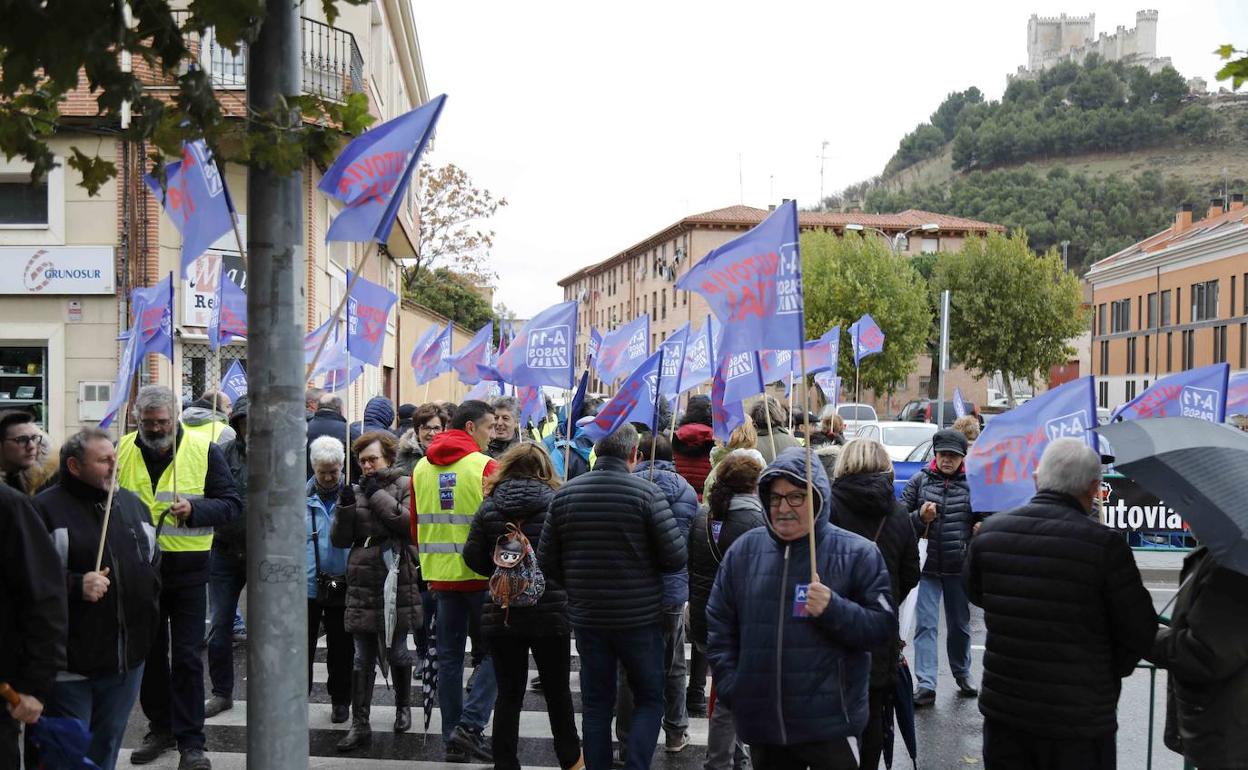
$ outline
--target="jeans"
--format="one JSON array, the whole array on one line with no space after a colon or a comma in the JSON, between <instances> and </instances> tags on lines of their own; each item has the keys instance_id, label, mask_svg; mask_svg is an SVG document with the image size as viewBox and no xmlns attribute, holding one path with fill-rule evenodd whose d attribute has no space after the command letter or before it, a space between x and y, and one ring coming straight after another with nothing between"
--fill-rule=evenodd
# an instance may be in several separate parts
<instances>
[{"instance_id":1,"label":"jeans","mask_svg":"<svg viewBox=\"0 0 1248 770\"><path fill-rule=\"evenodd\" d=\"M625 748L627 754L625 767L631 770L647 770L651 764L663 715L664 671L664 642L662 625L657 624L629 629L599 629L579 628L575 630L577 647L581 660L581 684L583 707L584 752L587 770L611 770L612 760L611 720L616 696L617 665L623 665L634 702L632 723Z\"/></svg>"},{"instance_id":2,"label":"jeans","mask_svg":"<svg viewBox=\"0 0 1248 770\"><path fill-rule=\"evenodd\" d=\"M448 739L457 725L476 731L482 730L489 721L497 693L497 686L492 659L486 655L466 704L464 700L463 675L465 652L470 626L479 621L485 598L485 591L469 592L438 591L434 594L436 598L436 644L438 659L438 699L442 722L443 739Z\"/></svg>"},{"instance_id":3,"label":"jeans","mask_svg":"<svg viewBox=\"0 0 1248 770\"><path fill-rule=\"evenodd\" d=\"M45 716L77 718L87 723L92 737L86 756L104 770L114 770L130 713L137 698L143 675L143 663L124 674L120 673L74 681L57 681L52 699L45 710Z\"/></svg>"},{"instance_id":4,"label":"jeans","mask_svg":"<svg viewBox=\"0 0 1248 770\"><path fill-rule=\"evenodd\" d=\"M206 611L206 588L202 583L180 586L165 586L161 591L154 643L149 653L142 678L140 702L153 734L171 734L176 738L179 750L204 749L204 693L202 652L204 645L203 622Z\"/></svg>"},{"instance_id":5,"label":"jeans","mask_svg":"<svg viewBox=\"0 0 1248 770\"><path fill-rule=\"evenodd\" d=\"M570 688L570 636L527 636L506 634L490 637L490 655L494 662L494 673L498 691L494 714L492 744L495 770L521 770L517 755L519 722L528 682L528 661L530 649L541 680L556 754L561 768L570 768L579 760L581 751Z\"/></svg>"},{"instance_id":6,"label":"jeans","mask_svg":"<svg viewBox=\"0 0 1248 770\"><path fill-rule=\"evenodd\" d=\"M683 616L683 607L664 608L663 628L664 646L664 669L665 674L663 730L668 736L679 736L688 732L688 715L686 697L686 662L684 654L685 638ZM626 744L632 720L633 701L622 665L619 672L618 690L616 702L616 736L621 744Z\"/></svg>"},{"instance_id":7,"label":"jeans","mask_svg":"<svg viewBox=\"0 0 1248 770\"><path fill-rule=\"evenodd\" d=\"M315 599L308 598L307 602L308 614L308 691L311 692L313 677L313 664L319 632L322 624L325 632L327 652L326 661L328 674L327 691L333 705L349 705L351 698L351 672L353 665L354 650L352 637L344 628L344 607L325 607Z\"/></svg>"},{"instance_id":8,"label":"jeans","mask_svg":"<svg viewBox=\"0 0 1248 770\"><path fill-rule=\"evenodd\" d=\"M859 764L850 739L841 738L833 740L809 743L784 745L752 744L750 756L755 770L842 770L857 770Z\"/></svg>"},{"instance_id":9,"label":"jeans","mask_svg":"<svg viewBox=\"0 0 1248 770\"><path fill-rule=\"evenodd\" d=\"M947 635L947 651L950 668L955 678L969 677L971 665L970 609L961 575L936 576L922 575L920 582L916 609L915 658L915 672L919 687L936 691L938 664L937 640L938 636L938 611L943 590Z\"/></svg>"},{"instance_id":10,"label":"jeans","mask_svg":"<svg viewBox=\"0 0 1248 770\"><path fill-rule=\"evenodd\" d=\"M213 694L232 699L234 681L233 636L240 595L246 584L247 565L245 560L240 560L227 553L214 549L209 554L209 582L211 622L208 638L208 665Z\"/></svg>"}]
</instances>

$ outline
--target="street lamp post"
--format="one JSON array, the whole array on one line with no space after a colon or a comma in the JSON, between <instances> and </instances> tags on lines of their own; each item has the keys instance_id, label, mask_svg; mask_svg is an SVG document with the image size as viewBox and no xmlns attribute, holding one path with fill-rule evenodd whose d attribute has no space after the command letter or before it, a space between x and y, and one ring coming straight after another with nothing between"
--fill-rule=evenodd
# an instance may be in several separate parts
<instances>
[{"instance_id":1,"label":"street lamp post","mask_svg":"<svg viewBox=\"0 0 1248 770\"><path fill-rule=\"evenodd\" d=\"M844 226L844 230L858 232L871 231L880 235L889 245L894 254L900 254L901 246L909 234L917 231L928 232L939 231L940 227L937 223L928 223L908 229L892 236L880 228L856 223L849 223Z\"/></svg>"}]
</instances>

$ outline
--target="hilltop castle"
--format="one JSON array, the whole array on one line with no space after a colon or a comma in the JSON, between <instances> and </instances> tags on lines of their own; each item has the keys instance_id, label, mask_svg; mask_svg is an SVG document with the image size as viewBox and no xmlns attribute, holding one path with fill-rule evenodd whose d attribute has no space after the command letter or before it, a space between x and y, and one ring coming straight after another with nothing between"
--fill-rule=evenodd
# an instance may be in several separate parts
<instances>
[{"instance_id":1,"label":"hilltop castle","mask_svg":"<svg viewBox=\"0 0 1248 770\"><path fill-rule=\"evenodd\" d=\"M1112 35L1103 32L1097 37L1095 30L1095 14L1079 17L1068 16L1064 13L1057 17L1043 17L1033 14L1028 21L1027 36L1028 66L1019 68L1016 76L1025 79L1035 78L1044 70L1066 61L1082 63L1087 56L1095 53L1107 61L1121 61L1128 64L1144 66L1153 74L1172 64L1168 57L1158 57L1156 49L1158 12L1154 10L1141 10L1136 13L1136 26L1129 30L1120 24Z\"/></svg>"}]
</instances>

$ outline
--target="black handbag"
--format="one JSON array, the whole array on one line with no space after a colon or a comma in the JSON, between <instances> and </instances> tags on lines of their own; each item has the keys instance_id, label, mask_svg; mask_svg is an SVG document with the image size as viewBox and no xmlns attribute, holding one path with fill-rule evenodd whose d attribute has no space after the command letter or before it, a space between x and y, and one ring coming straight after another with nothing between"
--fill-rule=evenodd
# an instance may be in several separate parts
<instances>
[{"instance_id":1,"label":"black handbag","mask_svg":"<svg viewBox=\"0 0 1248 770\"><path fill-rule=\"evenodd\" d=\"M331 607L345 607L347 588L347 581L345 575L336 575L328 574L322 571L319 555L318 527L313 514L310 510L309 514L312 526L312 535L316 573L315 577L317 592L317 600L322 606Z\"/></svg>"}]
</instances>

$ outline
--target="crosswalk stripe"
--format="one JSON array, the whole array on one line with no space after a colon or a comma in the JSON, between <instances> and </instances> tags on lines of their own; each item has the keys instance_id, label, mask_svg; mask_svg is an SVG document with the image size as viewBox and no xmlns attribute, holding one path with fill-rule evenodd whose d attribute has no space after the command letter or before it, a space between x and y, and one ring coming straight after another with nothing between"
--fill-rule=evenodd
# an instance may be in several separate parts
<instances>
[{"instance_id":1,"label":"crosswalk stripe","mask_svg":"<svg viewBox=\"0 0 1248 770\"><path fill-rule=\"evenodd\" d=\"M310 757L307 766L311 770L464 770L475 765L413 760L391 760L354 757L347 754L330 757ZM206 755L212 761L214 770L244 770L247 766L246 753L208 751ZM170 770L177 767L178 757L176 752L170 752L146 767L155 770ZM132 750L124 749L119 756L118 767L127 767ZM556 767L539 767L529 766L530 770L560 770Z\"/></svg>"}]
</instances>

